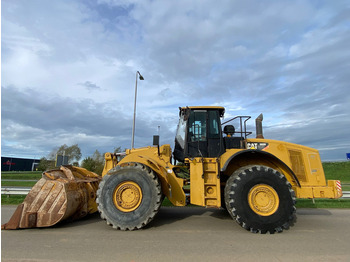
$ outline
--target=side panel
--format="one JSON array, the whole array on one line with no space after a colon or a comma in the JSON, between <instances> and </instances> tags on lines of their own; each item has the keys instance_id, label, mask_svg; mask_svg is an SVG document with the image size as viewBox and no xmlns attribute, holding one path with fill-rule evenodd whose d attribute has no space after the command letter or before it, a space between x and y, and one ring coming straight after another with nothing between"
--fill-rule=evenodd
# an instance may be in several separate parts
<instances>
[{"instance_id":1,"label":"side panel","mask_svg":"<svg viewBox=\"0 0 350 262\"><path fill-rule=\"evenodd\" d=\"M292 169L298 178L302 186L326 186L326 181L321 160L319 154L316 150L307 149L292 147L288 146L286 149L289 155Z\"/></svg>"},{"instance_id":2,"label":"side panel","mask_svg":"<svg viewBox=\"0 0 350 262\"><path fill-rule=\"evenodd\" d=\"M221 207L220 179L219 174L219 166L217 158L194 158L186 161L190 164L190 200L191 204L202 206L213 207Z\"/></svg>"},{"instance_id":3,"label":"side panel","mask_svg":"<svg viewBox=\"0 0 350 262\"><path fill-rule=\"evenodd\" d=\"M202 159L200 158L195 158L190 160L189 159L190 169L190 203L195 205L204 206L204 176Z\"/></svg>"}]
</instances>

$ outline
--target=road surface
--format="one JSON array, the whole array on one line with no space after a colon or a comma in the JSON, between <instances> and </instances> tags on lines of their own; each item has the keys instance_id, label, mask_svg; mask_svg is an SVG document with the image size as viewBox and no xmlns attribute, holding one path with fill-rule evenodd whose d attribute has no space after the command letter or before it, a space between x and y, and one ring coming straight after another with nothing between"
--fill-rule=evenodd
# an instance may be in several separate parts
<instances>
[{"instance_id":1,"label":"road surface","mask_svg":"<svg viewBox=\"0 0 350 262\"><path fill-rule=\"evenodd\" d=\"M350 261L350 209L297 209L297 222L291 229L279 234L269 235L253 234L243 229L231 219L229 215L223 210L192 207L177 208L173 207L162 207L158 215L145 230L123 232L115 230L109 226L95 214L83 220L70 223L63 223L52 228L38 229L30 229L1 232L1 261L158 261L294 261ZM15 206L1 206L1 212L2 223L6 222L15 210Z\"/></svg>"}]
</instances>

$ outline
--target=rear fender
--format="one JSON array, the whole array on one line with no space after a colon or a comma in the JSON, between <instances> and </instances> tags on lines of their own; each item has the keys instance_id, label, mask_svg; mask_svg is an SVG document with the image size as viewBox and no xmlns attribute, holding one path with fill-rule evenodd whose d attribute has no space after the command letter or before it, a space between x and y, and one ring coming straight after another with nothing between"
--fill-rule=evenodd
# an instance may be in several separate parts
<instances>
[{"instance_id":1,"label":"rear fender","mask_svg":"<svg viewBox=\"0 0 350 262\"><path fill-rule=\"evenodd\" d=\"M286 176L287 180L294 186L300 187L300 183L298 179L290 167L274 155L264 151L252 150L248 149L248 150L239 151L234 153L229 157L226 156L227 161L220 161L221 165L221 172L229 176L236 170L240 167L253 164L256 165L264 165L272 168L277 170Z\"/></svg>"}]
</instances>

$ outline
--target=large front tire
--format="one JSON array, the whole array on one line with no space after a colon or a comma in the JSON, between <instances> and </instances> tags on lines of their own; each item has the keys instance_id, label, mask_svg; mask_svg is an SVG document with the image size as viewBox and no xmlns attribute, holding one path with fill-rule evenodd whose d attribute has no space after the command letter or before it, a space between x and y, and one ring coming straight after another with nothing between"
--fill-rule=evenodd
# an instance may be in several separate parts
<instances>
[{"instance_id":1,"label":"large front tire","mask_svg":"<svg viewBox=\"0 0 350 262\"><path fill-rule=\"evenodd\" d=\"M279 172L269 167L257 165L250 165L239 169L233 173L227 181L225 188L225 203L228 211L234 220L244 228L254 233L271 233L280 232L292 225L295 219L295 194L288 180Z\"/></svg>"},{"instance_id":2,"label":"large front tire","mask_svg":"<svg viewBox=\"0 0 350 262\"><path fill-rule=\"evenodd\" d=\"M106 220L109 225L113 226L113 228L123 230L133 230L142 228L151 222L157 213L161 205L162 196L161 187L158 178L151 169L141 164L131 163L130 164L122 167L118 166L109 171L107 175L104 176L99 186L97 193L97 199L98 209L102 218Z\"/></svg>"}]
</instances>

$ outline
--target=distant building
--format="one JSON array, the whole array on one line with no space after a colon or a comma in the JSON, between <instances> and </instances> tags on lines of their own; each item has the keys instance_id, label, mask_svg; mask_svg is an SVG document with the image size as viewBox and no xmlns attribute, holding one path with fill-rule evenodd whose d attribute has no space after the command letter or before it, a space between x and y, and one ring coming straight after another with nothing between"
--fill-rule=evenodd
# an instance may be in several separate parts
<instances>
[{"instance_id":1,"label":"distant building","mask_svg":"<svg viewBox=\"0 0 350 262\"><path fill-rule=\"evenodd\" d=\"M35 171L38 164L39 164L40 160L36 159L14 158L16 157L1 157L1 171Z\"/></svg>"}]
</instances>

